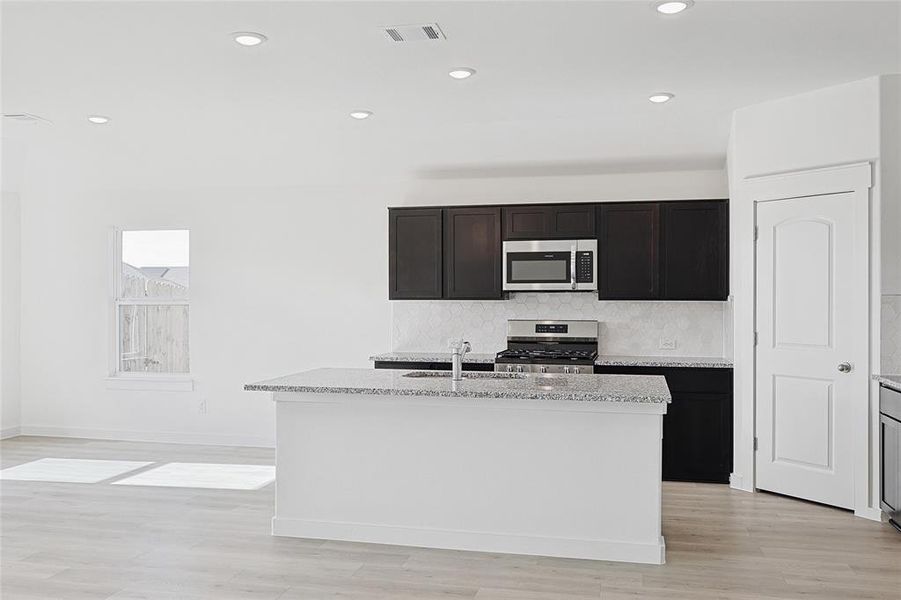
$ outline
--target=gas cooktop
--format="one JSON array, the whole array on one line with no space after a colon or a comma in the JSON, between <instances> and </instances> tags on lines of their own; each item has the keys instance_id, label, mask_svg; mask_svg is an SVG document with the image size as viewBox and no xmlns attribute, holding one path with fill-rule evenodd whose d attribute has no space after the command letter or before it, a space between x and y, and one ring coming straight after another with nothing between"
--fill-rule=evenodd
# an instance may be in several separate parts
<instances>
[{"instance_id":1,"label":"gas cooktop","mask_svg":"<svg viewBox=\"0 0 901 600\"><path fill-rule=\"evenodd\" d=\"M549 362L583 362L587 364L593 363L598 354L596 350L580 349L508 349L497 353L497 360L511 362L515 361L536 362L548 361Z\"/></svg>"},{"instance_id":2,"label":"gas cooktop","mask_svg":"<svg viewBox=\"0 0 901 600\"><path fill-rule=\"evenodd\" d=\"M498 353L495 362L495 371L550 373L593 373L592 366L598 354L598 322L592 321L508 320L507 349Z\"/></svg>"}]
</instances>

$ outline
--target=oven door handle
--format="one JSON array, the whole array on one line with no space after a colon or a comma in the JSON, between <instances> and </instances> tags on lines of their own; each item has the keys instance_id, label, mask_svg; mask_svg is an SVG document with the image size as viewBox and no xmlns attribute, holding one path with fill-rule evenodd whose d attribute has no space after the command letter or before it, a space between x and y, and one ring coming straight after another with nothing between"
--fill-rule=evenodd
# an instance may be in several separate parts
<instances>
[{"instance_id":1,"label":"oven door handle","mask_svg":"<svg viewBox=\"0 0 901 600\"><path fill-rule=\"evenodd\" d=\"M571 247L571 262L570 266L571 288L576 291L577 287L576 266L577 245L578 244L574 243Z\"/></svg>"}]
</instances>

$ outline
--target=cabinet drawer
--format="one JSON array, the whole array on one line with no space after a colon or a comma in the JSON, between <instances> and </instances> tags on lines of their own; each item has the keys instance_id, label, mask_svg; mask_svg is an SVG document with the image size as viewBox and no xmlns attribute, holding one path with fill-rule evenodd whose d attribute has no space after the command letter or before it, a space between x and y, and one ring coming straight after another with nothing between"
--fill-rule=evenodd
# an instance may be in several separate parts
<instances>
[{"instance_id":1,"label":"cabinet drawer","mask_svg":"<svg viewBox=\"0 0 901 600\"><path fill-rule=\"evenodd\" d=\"M449 371L453 368L450 362L425 362L403 361L374 361L374 368L379 369L410 370L428 370ZM493 363L469 363L463 362L463 371L493 371L494 367Z\"/></svg>"},{"instance_id":2,"label":"cabinet drawer","mask_svg":"<svg viewBox=\"0 0 901 600\"><path fill-rule=\"evenodd\" d=\"M700 393L732 393L732 383L733 369L729 368L658 367L631 367L605 366L595 365L594 373L604 374L665 375L671 393L683 392Z\"/></svg>"}]
</instances>

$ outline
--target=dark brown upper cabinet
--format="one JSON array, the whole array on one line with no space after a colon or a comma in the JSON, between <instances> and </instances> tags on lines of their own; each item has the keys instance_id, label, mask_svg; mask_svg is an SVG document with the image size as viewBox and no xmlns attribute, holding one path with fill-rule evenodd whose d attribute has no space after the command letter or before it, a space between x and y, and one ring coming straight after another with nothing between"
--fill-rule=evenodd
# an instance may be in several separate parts
<instances>
[{"instance_id":1,"label":"dark brown upper cabinet","mask_svg":"<svg viewBox=\"0 0 901 600\"><path fill-rule=\"evenodd\" d=\"M599 244L598 273L598 298L604 300L625 299L659 299L659 220L660 209L658 203L644 202L640 203L625 203L603 204L598 207L598 224L597 229Z\"/></svg>"},{"instance_id":2,"label":"dark brown upper cabinet","mask_svg":"<svg viewBox=\"0 0 901 600\"><path fill-rule=\"evenodd\" d=\"M398 208L389 210L389 299L502 299L502 239L598 239L598 296L600 300L725 300L728 296L728 201L724 200L607 203L595 205L573 204L506 206L472 206L425 208Z\"/></svg>"},{"instance_id":3,"label":"dark brown upper cabinet","mask_svg":"<svg viewBox=\"0 0 901 600\"><path fill-rule=\"evenodd\" d=\"M502 208L504 229L502 237L506 240L554 239L582 239L595 237L595 205L573 204L556 204L554 205L533 205L511 206Z\"/></svg>"},{"instance_id":4,"label":"dark brown upper cabinet","mask_svg":"<svg viewBox=\"0 0 901 600\"><path fill-rule=\"evenodd\" d=\"M442 209L389 209L389 299L440 299L442 295L443 273L443 242L442 225L443 213Z\"/></svg>"},{"instance_id":5,"label":"dark brown upper cabinet","mask_svg":"<svg viewBox=\"0 0 901 600\"><path fill-rule=\"evenodd\" d=\"M662 299L674 300L725 300L728 295L728 204L724 201L696 201L692 202L670 202L661 204L661 261L660 282Z\"/></svg>"},{"instance_id":6,"label":"dark brown upper cabinet","mask_svg":"<svg viewBox=\"0 0 901 600\"><path fill-rule=\"evenodd\" d=\"M444 210L444 297L450 299L499 299L503 297L501 277L501 209L493 207L475 207L448 208Z\"/></svg>"},{"instance_id":7,"label":"dark brown upper cabinet","mask_svg":"<svg viewBox=\"0 0 901 600\"><path fill-rule=\"evenodd\" d=\"M598 209L599 269L599 299L664 300L725 300L728 295L728 205L726 200L704 200L698 201L647 202L601 204Z\"/></svg>"}]
</instances>

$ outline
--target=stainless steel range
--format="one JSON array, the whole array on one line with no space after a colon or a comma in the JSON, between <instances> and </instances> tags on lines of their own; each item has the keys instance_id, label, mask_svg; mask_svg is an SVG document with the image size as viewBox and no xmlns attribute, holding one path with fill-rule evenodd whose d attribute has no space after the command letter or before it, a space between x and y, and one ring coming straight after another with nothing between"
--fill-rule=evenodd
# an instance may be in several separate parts
<instances>
[{"instance_id":1,"label":"stainless steel range","mask_svg":"<svg viewBox=\"0 0 901 600\"><path fill-rule=\"evenodd\" d=\"M505 372L591 374L598 351L598 334L599 326L597 321L577 320L509 320L507 328L507 349L498 353L495 360L495 371Z\"/></svg>"}]
</instances>

